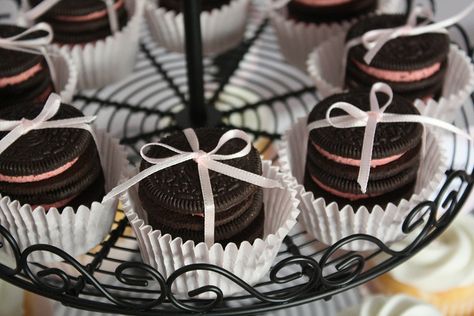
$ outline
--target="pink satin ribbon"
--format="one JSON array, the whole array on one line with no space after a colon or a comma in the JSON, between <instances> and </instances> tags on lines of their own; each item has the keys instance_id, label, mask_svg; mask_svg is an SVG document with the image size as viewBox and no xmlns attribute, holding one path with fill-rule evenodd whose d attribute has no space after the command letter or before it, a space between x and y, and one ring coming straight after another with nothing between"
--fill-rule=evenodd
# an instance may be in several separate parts
<instances>
[{"instance_id":1,"label":"pink satin ribbon","mask_svg":"<svg viewBox=\"0 0 474 316\"><path fill-rule=\"evenodd\" d=\"M343 56L343 65L342 69L343 73L342 77L344 82L348 54L350 49L361 44L367 49L367 53L364 56L364 60L369 66L378 53L389 41L399 37L408 36L415 36L427 33L447 33L446 28L459 22L471 13L474 8L474 3L472 3L465 9L456 15L442 21L429 24L433 18L433 14L431 10L418 6L415 7L408 17L406 24L398 27L372 30L367 32L360 37L352 39L346 43ZM422 22L418 23L418 18L423 18Z\"/></svg>"},{"instance_id":2,"label":"pink satin ribbon","mask_svg":"<svg viewBox=\"0 0 474 316\"><path fill-rule=\"evenodd\" d=\"M47 12L62 0L43 0L39 4L23 13L22 13L26 20L31 23L43 15ZM112 33L116 33L119 29L118 25L118 18L116 10L114 8L114 0L102 0L106 5L106 7L110 26ZM23 8L27 6L23 5Z\"/></svg>"},{"instance_id":3,"label":"pink satin ribbon","mask_svg":"<svg viewBox=\"0 0 474 316\"><path fill-rule=\"evenodd\" d=\"M10 131L7 135L0 140L0 154L4 152L9 147L22 136L33 130L49 129L56 128L69 128L82 129L88 131L92 136L97 145L95 134L90 124L95 120L96 116L89 116L55 120L51 120L58 111L61 104L61 99L59 95L53 93L49 97L41 112L33 120L24 119L12 121L0 119L0 131Z\"/></svg>"},{"instance_id":4,"label":"pink satin ribbon","mask_svg":"<svg viewBox=\"0 0 474 316\"><path fill-rule=\"evenodd\" d=\"M337 102L330 106L326 113L326 118L313 122L308 125L308 131L315 129L328 127L341 128L365 127L361 157L361 161L357 181L361 188L362 193L366 194L370 173L370 167L372 159L373 147L376 128L379 123L401 123L408 122L434 126L462 136L472 141L472 137L462 130L446 122L434 118L411 114L406 114L386 113L387 108L391 105L393 98L393 92L389 85L380 82L373 85L370 92L370 111L365 112L350 103L344 102ZM381 107L376 96L377 93L385 93L388 97L387 102ZM337 109L341 110L348 114L343 116L331 117L332 112Z\"/></svg>"},{"instance_id":5,"label":"pink satin ribbon","mask_svg":"<svg viewBox=\"0 0 474 316\"><path fill-rule=\"evenodd\" d=\"M0 48L32 54L43 55L49 68L52 80L56 91L59 90L56 70L53 62L47 50L47 46L51 44L53 37L53 32L50 26L45 23L39 23L19 34L6 38L0 38ZM45 32L43 36L31 39L25 39L26 36L36 32Z\"/></svg>"},{"instance_id":6,"label":"pink satin ribbon","mask_svg":"<svg viewBox=\"0 0 474 316\"><path fill-rule=\"evenodd\" d=\"M265 188L282 188L280 182L219 162L243 157L249 154L252 147L250 137L242 131L238 130L231 130L226 132L220 139L216 147L211 152L205 152L199 149L199 141L193 129L185 129L183 132L192 149L191 152L182 151L166 144L158 143L152 143L144 145L141 149L141 155L145 161L149 162L152 166L146 169L122 184L116 187L104 197L104 202L124 192L144 179L157 172L190 160L194 160L197 163L204 205L204 239L207 246L211 247L215 240L214 236L215 232L215 206L209 172L211 170L239 180ZM224 155L216 154L221 147L232 139L240 139L246 142L246 146L241 150L235 153ZM159 146L176 153L176 155L166 158L153 158L146 155L145 150L152 146Z\"/></svg>"}]
</instances>

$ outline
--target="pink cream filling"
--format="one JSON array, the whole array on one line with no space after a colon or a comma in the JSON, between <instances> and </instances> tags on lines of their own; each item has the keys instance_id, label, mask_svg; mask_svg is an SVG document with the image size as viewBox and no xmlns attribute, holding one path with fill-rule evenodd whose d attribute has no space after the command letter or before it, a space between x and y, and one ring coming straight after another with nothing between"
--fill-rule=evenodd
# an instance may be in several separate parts
<instances>
[{"instance_id":1,"label":"pink cream filling","mask_svg":"<svg viewBox=\"0 0 474 316\"><path fill-rule=\"evenodd\" d=\"M325 150L317 145L313 143L313 145L319 153L320 153L326 158L341 164L359 167L361 163L361 160L338 156L330 153ZM377 159L372 159L370 164L372 168L385 165L397 160L405 154L404 151L402 154L391 156L385 158Z\"/></svg>"},{"instance_id":2,"label":"pink cream filling","mask_svg":"<svg viewBox=\"0 0 474 316\"><path fill-rule=\"evenodd\" d=\"M336 196L338 196L353 201L377 196L378 195L358 194L354 194L340 191L325 185L319 181L316 177L312 176L311 175L312 180L320 187L324 190Z\"/></svg>"},{"instance_id":3,"label":"pink cream filling","mask_svg":"<svg viewBox=\"0 0 474 316\"><path fill-rule=\"evenodd\" d=\"M102 18L103 17L107 15L107 9L95 12L86 15L80 16L61 16L55 17L59 20L63 21L78 22L89 21ZM123 0L118 0L114 5L114 9L117 10L123 5Z\"/></svg>"},{"instance_id":4,"label":"pink cream filling","mask_svg":"<svg viewBox=\"0 0 474 316\"><path fill-rule=\"evenodd\" d=\"M35 182L51 178L60 174L64 172L73 166L78 160L76 157L75 159L56 169L51 171L36 175L18 176L11 176L0 174L0 181L4 182L13 183L26 183Z\"/></svg>"},{"instance_id":5,"label":"pink cream filling","mask_svg":"<svg viewBox=\"0 0 474 316\"><path fill-rule=\"evenodd\" d=\"M394 71L375 68L361 63L355 60L353 60L356 66L365 73L371 76L379 79L384 80L395 82L412 82L422 80L428 78L433 75L441 69L441 63L437 63L429 67L423 69L410 71Z\"/></svg>"},{"instance_id":6,"label":"pink cream filling","mask_svg":"<svg viewBox=\"0 0 474 316\"><path fill-rule=\"evenodd\" d=\"M27 80L35 75L42 70L42 66L40 62L38 64L24 72L20 74L10 77L8 77L0 78L0 88L7 87L5 86L11 85L15 85L23 82Z\"/></svg>"},{"instance_id":7,"label":"pink cream filling","mask_svg":"<svg viewBox=\"0 0 474 316\"><path fill-rule=\"evenodd\" d=\"M43 204L39 206L42 206L45 210L49 210L51 208L60 208L65 206L71 201L79 195L76 195L53 203L47 204ZM36 205L31 207L33 208L34 209L40 205Z\"/></svg>"},{"instance_id":8,"label":"pink cream filling","mask_svg":"<svg viewBox=\"0 0 474 316\"><path fill-rule=\"evenodd\" d=\"M307 5L320 6L333 6L348 3L352 1L353 0L296 0L297 2L302 3Z\"/></svg>"}]
</instances>

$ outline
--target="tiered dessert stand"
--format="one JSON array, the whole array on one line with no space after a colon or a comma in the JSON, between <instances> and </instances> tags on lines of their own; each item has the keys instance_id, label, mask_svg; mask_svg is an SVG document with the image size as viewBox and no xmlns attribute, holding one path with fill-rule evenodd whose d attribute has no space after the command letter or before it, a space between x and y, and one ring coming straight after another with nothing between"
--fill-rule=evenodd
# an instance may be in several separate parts
<instances>
[{"instance_id":1,"label":"tiered dessert stand","mask_svg":"<svg viewBox=\"0 0 474 316\"><path fill-rule=\"evenodd\" d=\"M404 221L403 232L418 235L408 247L396 252L373 237L360 235L351 236L329 247L322 245L297 226L286 239L271 271L258 285L250 286L227 271L208 264L191 265L178 270L167 279L141 261L137 242L123 213L119 211L114 225L107 239L86 255L76 259L56 248L46 245L35 245L21 252L11 234L0 225L0 247L10 247L15 254L16 264L8 267L0 264L0 278L27 290L80 309L118 314L137 315L182 315L194 312L216 315L235 315L254 314L285 308L323 299L328 301L334 295L360 285L392 269L410 258L439 236L450 224L468 199L473 183L471 175L474 169L473 149L467 141L449 135L446 139L452 163L438 195L416 207ZM200 1L184 1L185 28L187 35L186 58L181 55L167 52L150 39L148 32L144 30L137 65L133 75L120 83L95 91L81 91L75 98L75 105L86 113L98 115L97 124L119 137L129 150L131 161L136 163L140 146L147 142L184 127L223 126L240 128L254 136L255 142L266 158L276 158L274 146L281 134L296 118L304 115L318 102L314 88L307 76L283 62L273 32L260 8L253 10L245 41L237 48L213 59L202 59L199 18ZM220 289L212 285L191 291L188 297L175 296L170 289L178 277L186 273L201 270L209 270L223 275L242 288L242 293L231 297L224 297ZM341 252L342 245L361 238L375 244L377 250L365 252ZM51 252L65 259L62 264L45 265L32 261L31 254L40 251ZM463 107L455 124L466 129L474 122L474 107L470 104ZM216 298L209 300L196 299L196 295L211 291ZM472 49L462 28L456 26L464 37L468 52L472 55ZM368 267L367 261L375 258L381 263Z\"/></svg>"}]
</instances>

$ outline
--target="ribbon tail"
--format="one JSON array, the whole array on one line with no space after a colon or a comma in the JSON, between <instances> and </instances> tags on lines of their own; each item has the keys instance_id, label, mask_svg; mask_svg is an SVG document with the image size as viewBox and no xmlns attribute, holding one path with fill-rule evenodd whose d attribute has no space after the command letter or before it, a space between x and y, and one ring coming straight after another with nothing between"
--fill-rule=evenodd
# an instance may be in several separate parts
<instances>
[{"instance_id":1,"label":"ribbon tail","mask_svg":"<svg viewBox=\"0 0 474 316\"><path fill-rule=\"evenodd\" d=\"M167 159L162 163L158 165L153 165L139 173L135 176L123 183L117 186L113 189L103 198L103 202L110 200L117 196L126 191L144 179L153 174L162 170L189 160L194 157L190 154L183 154L171 157Z\"/></svg>"},{"instance_id":2,"label":"ribbon tail","mask_svg":"<svg viewBox=\"0 0 474 316\"><path fill-rule=\"evenodd\" d=\"M362 193L366 194L369 179L370 175L370 171L372 156L373 147L375 135L376 130L377 122L376 118L369 118L365 132L362 149L361 162L357 181L361 188Z\"/></svg>"},{"instance_id":3,"label":"ribbon tail","mask_svg":"<svg viewBox=\"0 0 474 316\"><path fill-rule=\"evenodd\" d=\"M30 10L25 13L24 16L29 22L33 21L40 17L48 11L54 6L61 1L59 0L45 0L41 2L36 6Z\"/></svg>"},{"instance_id":4,"label":"ribbon tail","mask_svg":"<svg viewBox=\"0 0 474 316\"><path fill-rule=\"evenodd\" d=\"M205 166L198 163L198 168L201 188L202 192L204 207L204 240L207 246L210 247L214 244L215 240L215 206L212 188L210 178L209 172Z\"/></svg>"},{"instance_id":5,"label":"ribbon tail","mask_svg":"<svg viewBox=\"0 0 474 316\"><path fill-rule=\"evenodd\" d=\"M278 181L271 179L240 169L217 161L211 159L207 159L203 161L204 166L211 170L245 182L261 187L266 188L282 188L282 184Z\"/></svg>"},{"instance_id":6,"label":"ribbon tail","mask_svg":"<svg viewBox=\"0 0 474 316\"><path fill-rule=\"evenodd\" d=\"M0 140L0 155L24 134L23 126L19 125L16 127L4 137Z\"/></svg>"},{"instance_id":7,"label":"ribbon tail","mask_svg":"<svg viewBox=\"0 0 474 316\"><path fill-rule=\"evenodd\" d=\"M109 22L112 34L114 34L118 32L119 28L117 13L115 10L114 5L114 1L112 0L104 0L106 6Z\"/></svg>"}]
</instances>

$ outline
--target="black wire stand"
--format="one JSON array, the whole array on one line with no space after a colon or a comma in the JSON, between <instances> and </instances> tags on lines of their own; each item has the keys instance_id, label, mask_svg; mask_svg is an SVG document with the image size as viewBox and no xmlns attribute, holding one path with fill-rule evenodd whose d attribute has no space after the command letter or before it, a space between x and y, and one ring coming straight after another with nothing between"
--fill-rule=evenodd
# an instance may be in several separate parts
<instances>
[{"instance_id":1,"label":"black wire stand","mask_svg":"<svg viewBox=\"0 0 474 316\"><path fill-rule=\"evenodd\" d=\"M258 284L250 286L226 270L207 264L188 265L178 270L166 279L155 270L142 262L136 240L123 212L118 211L115 223L107 239L83 257L73 258L59 249L46 245L35 245L22 251L10 233L0 225L0 248L9 249L16 261L13 266L0 265L0 278L34 293L59 301L68 306L99 312L133 315L183 315L191 313L206 313L212 315L249 315L299 305L320 299L329 300L334 295L365 283L402 263L414 255L439 236L450 224L465 203L473 187L472 148L468 146L466 162L462 169L456 166L454 153L462 140L453 137L453 163L437 196L418 205L403 222L403 233L415 235L412 243L404 249L395 251L373 237L365 235L350 236L329 247L323 245L311 237L298 225L287 237L268 275ZM131 160L136 162L140 147L144 144L184 127L221 126L240 128L252 135L257 146L267 158L276 159L274 147L284 129L298 117L307 113L317 102L314 88L306 76L282 62L274 36L268 22L257 9L253 11L245 41L237 48L213 59L202 58L199 28L199 1L184 1L187 33L187 57L166 52L149 38L149 34L145 31L140 46L139 60L133 75L123 82L95 91L82 92L75 97L75 105L85 113L98 116L98 124L119 137L129 150ZM242 293L231 297L224 297L220 289L213 286L207 286L190 292L188 297L175 296L171 290L175 280L185 273L207 270L223 275L243 289ZM31 254L41 251L54 253L63 259L60 264L44 265L31 260ZM365 240L373 244L376 250L364 252L346 252L340 248L357 240ZM468 129L470 109L463 108L458 124ZM467 52L473 52L464 29L456 26L464 38ZM213 292L215 299L197 299L198 294Z\"/></svg>"}]
</instances>

